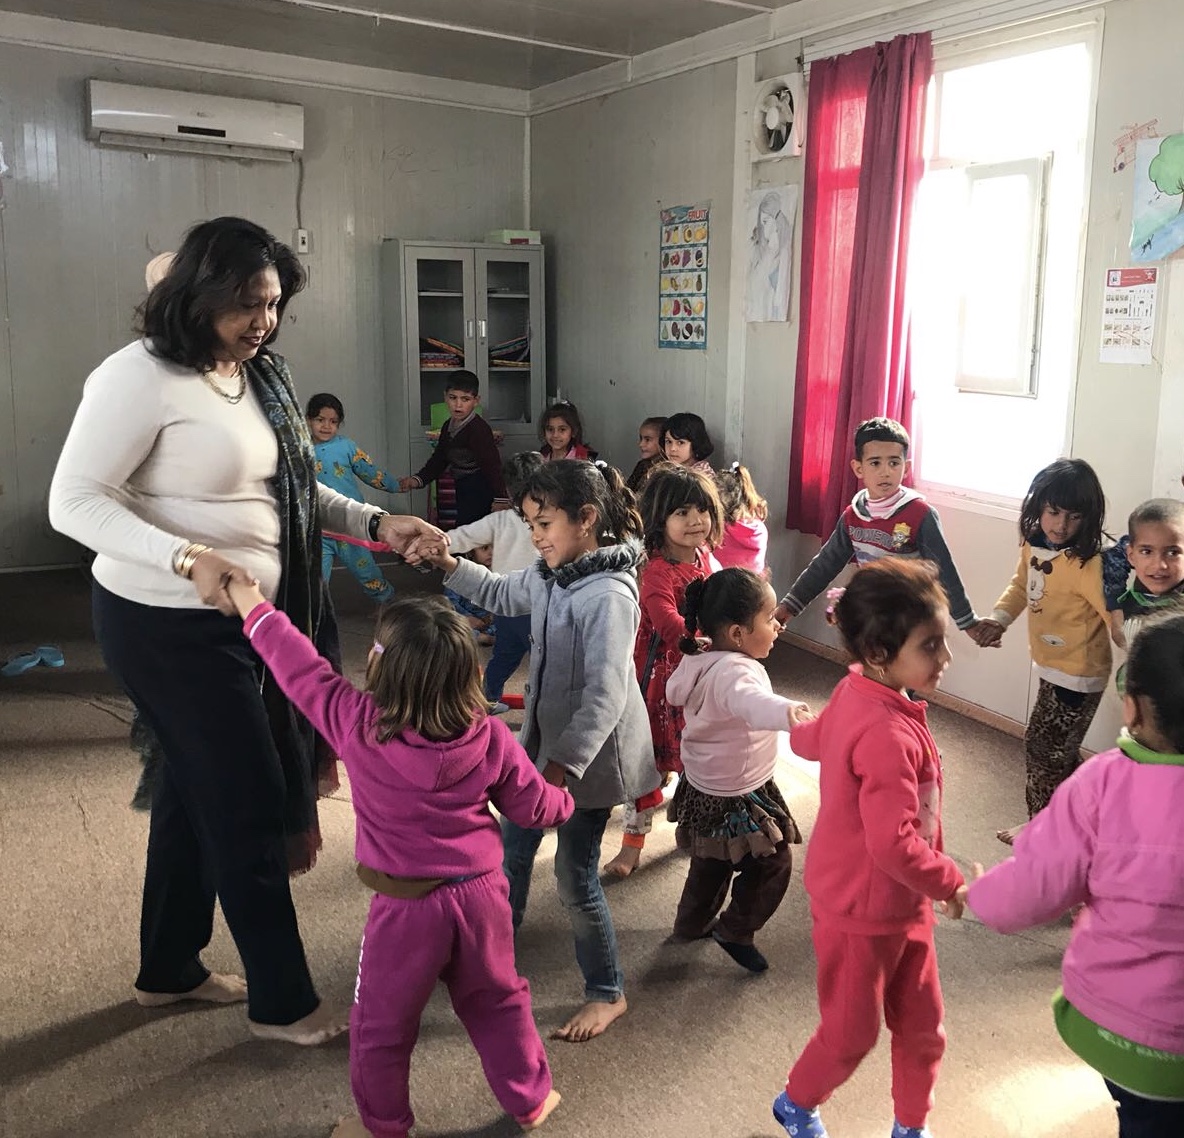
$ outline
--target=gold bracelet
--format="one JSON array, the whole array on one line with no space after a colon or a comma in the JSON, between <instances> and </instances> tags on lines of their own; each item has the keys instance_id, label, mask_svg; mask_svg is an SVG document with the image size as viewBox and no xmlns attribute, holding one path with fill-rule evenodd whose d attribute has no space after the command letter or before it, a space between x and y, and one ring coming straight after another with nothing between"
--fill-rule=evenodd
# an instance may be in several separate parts
<instances>
[{"instance_id":1,"label":"gold bracelet","mask_svg":"<svg viewBox=\"0 0 1184 1138\"><path fill-rule=\"evenodd\" d=\"M174 558L173 569L176 574L186 579L191 579L192 571L195 563L201 555L212 551L212 547L200 543L192 542L183 548L181 552Z\"/></svg>"}]
</instances>

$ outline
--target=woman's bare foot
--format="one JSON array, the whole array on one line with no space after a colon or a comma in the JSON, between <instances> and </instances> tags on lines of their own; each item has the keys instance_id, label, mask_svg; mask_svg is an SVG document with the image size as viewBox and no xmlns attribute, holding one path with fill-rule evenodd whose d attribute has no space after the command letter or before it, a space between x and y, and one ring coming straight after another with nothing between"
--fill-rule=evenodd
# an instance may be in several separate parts
<instances>
[{"instance_id":1,"label":"woman's bare foot","mask_svg":"<svg viewBox=\"0 0 1184 1138\"><path fill-rule=\"evenodd\" d=\"M997 831L996 836L999 841L1008 846L1012 846L1015 839L1023 829L1026 823L1022 823L1015 826Z\"/></svg>"},{"instance_id":2,"label":"woman's bare foot","mask_svg":"<svg viewBox=\"0 0 1184 1138\"><path fill-rule=\"evenodd\" d=\"M639 865L641 849L635 846L623 845L617 855L606 864L603 871L607 875L622 879L628 877Z\"/></svg>"},{"instance_id":3,"label":"woman's bare foot","mask_svg":"<svg viewBox=\"0 0 1184 1138\"><path fill-rule=\"evenodd\" d=\"M562 1096L553 1088L544 1101L538 1113L528 1122L519 1122L524 1131L532 1131L542 1126L549 1116L559 1104Z\"/></svg>"},{"instance_id":4,"label":"woman's bare foot","mask_svg":"<svg viewBox=\"0 0 1184 1138\"><path fill-rule=\"evenodd\" d=\"M561 1027L551 1034L550 1038L572 1042L585 1042L601 1034L617 1019L624 1015L627 1009L626 999L623 995L614 1002L590 1001L584 1005Z\"/></svg>"},{"instance_id":5,"label":"woman's bare foot","mask_svg":"<svg viewBox=\"0 0 1184 1138\"><path fill-rule=\"evenodd\" d=\"M370 1131L366 1128L359 1116L351 1116L341 1119L332 1133L330 1138L373 1138Z\"/></svg>"},{"instance_id":6,"label":"woman's bare foot","mask_svg":"<svg viewBox=\"0 0 1184 1138\"><path fill-rule=\"evenodd\" d=\"M175 1004L184 1001L197 1001L218 1004L228 1004L247 1001L247 986L244 977L231 974L217 974L211 973L203 983L187 992L177 993L162 993L134 990L136 1002L141 1006L153 1008Z\"/></svg>"},{"instance_id":7,"label":"woman's bare foot","mask_svg":"<svg viewBox=\"0 0 1184 1138\"><path fill-rule=\"evenodd\" d=\"M322 1002L310 1014L290 1024L280 1025L249 1022L250 1032L260 1038L288 1042L304 1046L314 1046L324 1043L348 1029L350 1013L348 1008L331 1007Z\"/></svg>"}]
</instances>

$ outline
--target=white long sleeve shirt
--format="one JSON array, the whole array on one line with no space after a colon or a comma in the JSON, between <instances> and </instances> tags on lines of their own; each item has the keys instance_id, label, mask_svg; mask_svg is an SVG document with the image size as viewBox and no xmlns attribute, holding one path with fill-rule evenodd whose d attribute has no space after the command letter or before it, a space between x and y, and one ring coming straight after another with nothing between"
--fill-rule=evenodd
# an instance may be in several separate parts
<instances>
[{"instance_id":1,"label":"white long sleeve shirt","mask_svg":"<svg viewBox=\"0 0 1184 1138\"><path fill-rule=\"evenodd\" d=\"M219 398L194 371L156 357L139 340L112 354L90 375L50 486L49 519L54 528L95 551L94 579L114 594L141 604L172 608L203 608L192 583L173 573L174 558L191 541L209 545L257 577L264 595L274 600L280 579L280 521L269 481L276 475L278 452L275 434L250 390L237 405ZM369 516L380 511L319 486L322 521L327 529L364 537Z\"/></svg>"},{"instance_id":2,"label":"white long sleeve shirt","mask_svg":"<svg viewBox=\"0 0 1184 1138\"><path fill-rule=\"evenodd\" d=\"M533 566L540 556L533 545L528 525L515 510L508 509L491 513L473 522L456 528L449 532L450 553L468 552L488 543L492 545L491 572L503 575Z\"/></svg>"}]
</instances>

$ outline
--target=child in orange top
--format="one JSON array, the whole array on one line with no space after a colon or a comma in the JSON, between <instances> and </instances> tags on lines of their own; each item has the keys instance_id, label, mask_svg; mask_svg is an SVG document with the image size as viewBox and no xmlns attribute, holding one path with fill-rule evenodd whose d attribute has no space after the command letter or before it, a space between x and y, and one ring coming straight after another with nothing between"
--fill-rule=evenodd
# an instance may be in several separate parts
<instances>
[{"instance_id":1,"label":"child in orange top","mask_svg":"<svg viewBox=\"0 0 1184 1138\"><path fill-rule=\"evenodd\" d=\"M683 657L678 642L686 635L682 609L687 583L719 569L710 551L722 534L722 509L712 479L688 468L664 464L655 468L646 482L640 503L647 559L640 580L641 621L635 643L634 662L648 712L657 769L667 775L682 772L680 749L683 718L681 709L667 704L666 682ZM626 877L637 867L654 812L662 800L661 789L625 808L625 827L620 852L604 866L611 876Z\"/></svg>"}]
</instances>

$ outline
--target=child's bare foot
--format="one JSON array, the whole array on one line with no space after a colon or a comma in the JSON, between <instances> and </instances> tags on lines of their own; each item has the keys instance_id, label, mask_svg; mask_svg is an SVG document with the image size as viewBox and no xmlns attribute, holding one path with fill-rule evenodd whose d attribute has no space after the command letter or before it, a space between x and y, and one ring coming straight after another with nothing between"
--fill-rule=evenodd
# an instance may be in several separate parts
<instances>
[{"instance_id":1,"label":"child's bare foot","mask_svg":"<svg viewBox=\"0 0 1184 1138\"><path fill-rule=\"evenodd\" d=\"M330 1138L373 1138L370 1131L366 1128L359 1116L350 1116L340 1120L332 1133Z\"/></svg>"},{"instance_id":2,"label":"child's bare foot","mask_svg":"<svg viewBox=\"0 0 1184 1138\"><path fill-rule=\"evenodd\" d=\"M623 844L620 850L604 867L604 873L610 876L623 879L629 876L639 865L641 849L637 847Z\"/></svg>"},{"instance_id":3,"label":"child's bare foot","mask_svg":"<svg viewBox=\"0 0 1184 1138\"><path fill-rule=\"evenodd\" d=\"M163 993L151 992L135 989L135 999L140 1006L153 1008L165 1006L185 1001L198 1001L219 1004L230 1004L247 1000L247 986L244 977L231 974L217 974L211 973L203 983L187 992L177 993Z\"/></svg>"},{"instance_id":4,"label":"child's bare foot","mask_svg":"<svg viewBox=\"0 0 1184 1138\"><path fill-rule=\"evenodd\" d=\"M997 831L996 836L999 841L1006 845L1013 846L1015 839L1023 829L1026 823L1022 823L1015 826Z\"/></svg>"},{"instance_id":5,"label":"child's bare foot","mask_svg":"<svg viewBox=\"0 0 1184 1138\"><path fill-rule=\"evenodd\" d=\"M304 1046L315 1046L323 1043L349 1029L350 1009L331 1007L322 1002L310 1014L290 1024L280 1025L249 1022L250 1032L260 1038L288 1042Z\"/></svg>"},{"instance_id":6,"label":"child's bare foot","mask_svg":"<svg viewBox=\"0 0 1184 1138\"><path fill-rule=\"evenodd\" d=\"M532 1131L542 1126L549 1116L559 1104L562 1096L556 1091L552 1089L533 1118L526 1122L520 1121L520 1125L524 1131Z\"/></svg>"},{"instance_id":7,"label":"child's bare foot","mask_svg":"<svg viewBox=\"0 0 1184 1138\"><path fill-rule=\"evenodd\" d=\"M614 1002L590 1001L585 1004L560 1028L551 1034L550 1038L572 1042L585 1042L601 1034L617 1019L624 1015L627 1009L626 998L622 995Z\"/></svg>"}]
</instances>

